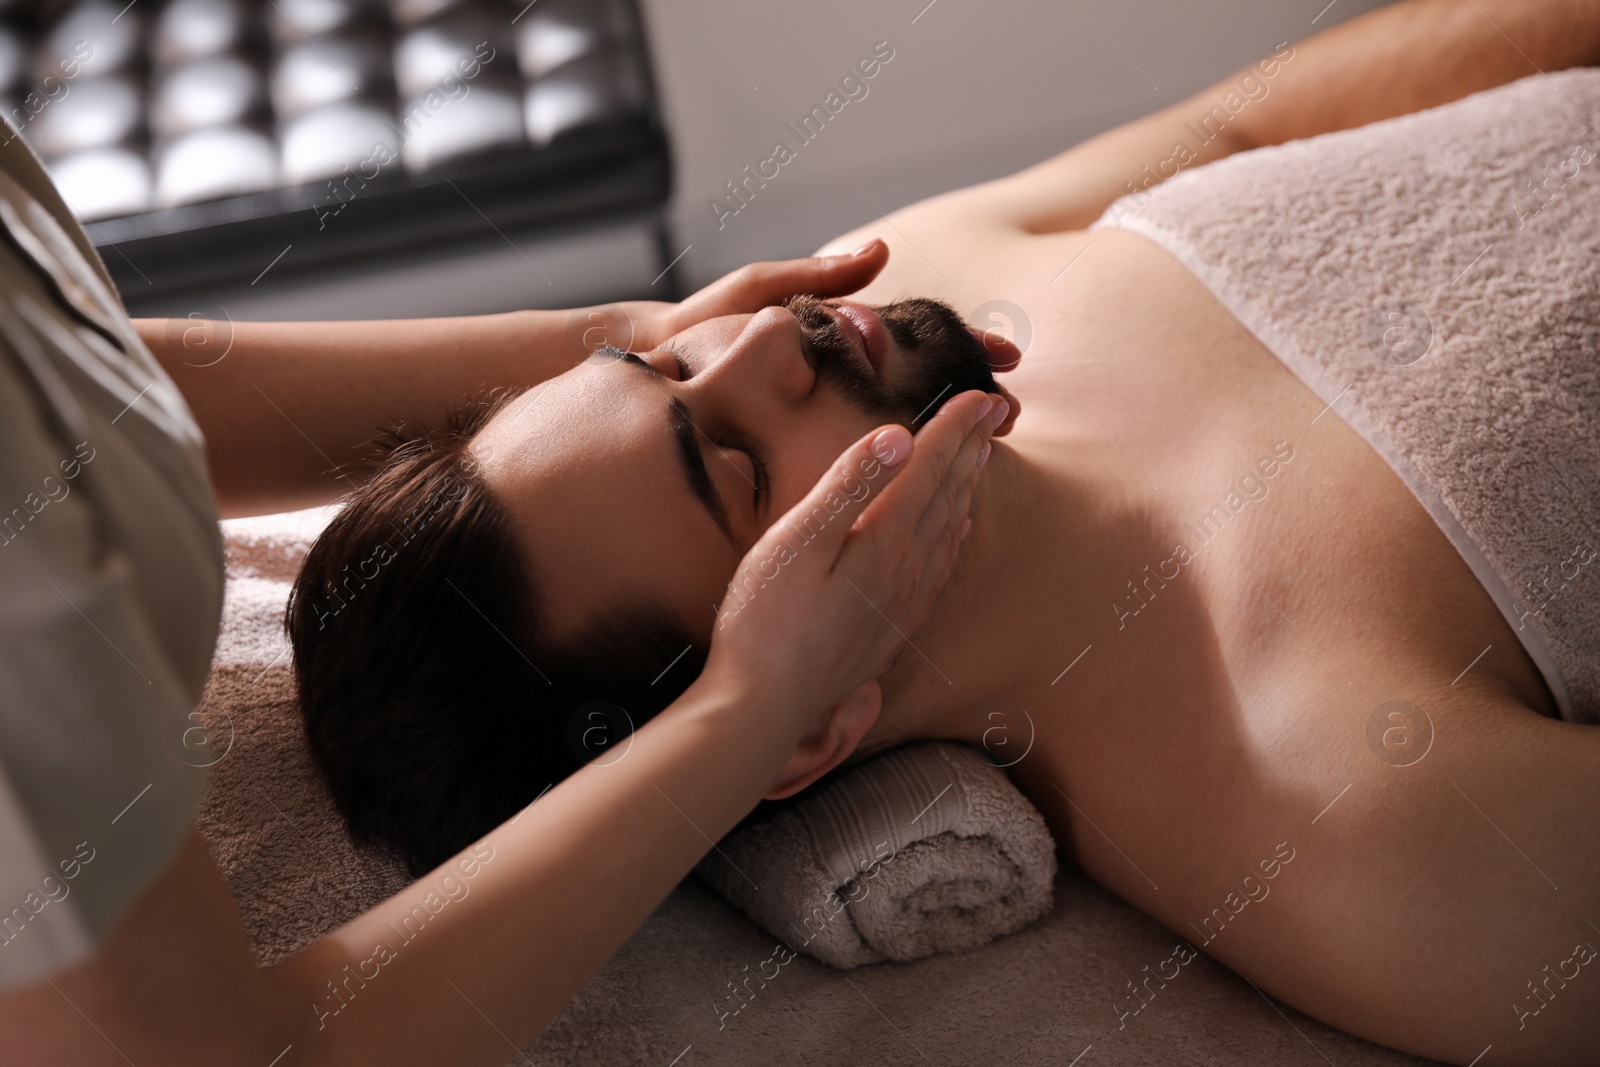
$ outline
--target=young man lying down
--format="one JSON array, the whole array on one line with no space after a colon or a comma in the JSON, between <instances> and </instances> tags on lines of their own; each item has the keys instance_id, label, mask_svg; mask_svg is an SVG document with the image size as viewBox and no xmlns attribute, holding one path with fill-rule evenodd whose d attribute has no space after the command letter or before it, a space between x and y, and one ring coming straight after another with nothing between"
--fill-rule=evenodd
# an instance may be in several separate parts
<instances>
[{"instance_id":1,"label":"young man lying down","mask_svg":"<svg viewBox=\"0 0 1600 1067\"><path fill-rule=\"evenodd\" d=\"M1527 598L1480 524L1517 525L1517 506L1445 526L1451 485L1429 477L1427 457L1379 454L1379 396L1322 397L1286 362L1317 339L1243 325L1251 288L1285 284L1183 245L1161 199L1215 180L1202 167L1230 154L1390 118L1600 57L1600 4L1424 1L1398 5L1277 53L1241 76L1271 80L1271 91L1194 134L1239 78L1002 181L935 198L839 239L826 252L862 246L882 273L851 301L798 297L756 313L718 316L633 352L617 315L589 358L536 386L472 403L448 427L407 431L310 552L289 615L310 742L357 837L398 850L418 873L447 858L668 704L695 679L720 625L784 577L808 527L770 535L848 446L884 420L916 428L947 396L996 387L990 365L1009 371L960 559L934 610L872 691L819 717L766 795L791 796L842 764L919 737L986 744L999 723L1024 756L1009 773L1048 820L1062 851L1093 878L1273 995L1352 1033L1447 1062L1590 1063L1600 1038L1600 977L1584 978L1600 934L1600 748L1593 664L1572 660L1562 635L1593 621L1600 581L1590 569L1600 539L1575 543L1556 566L1567 615ZM1511 258L1537 223L1600 234L1600 200L1581 164L1520 214L1501 183L1417 214L1445 242L1458 213L1494 196L1513 221L1500 254ZM1398 278L1427 257L1379 223L1379 197L1344 219L1351 246ZM1508 86L1532 107L1600 116L1600 72ZM1001 296L1030 323L1028 347L977 339L959 316ZM1271 202L1285 228L1257 236L1294 254L1297 204L1262 192L1286 164L1240 160L1229 173ZM1469 101L1411 128L1419 138L1505 135L1492 107ZM1319 249L1295 281L1309 303L1357 300L1336 254ZM1591 435L1584 455L1533 455L1579 477L1578 518L1593 537L1597 463ZM1329 358L1410 366L1382 330L1332 341ZM1327 186L1371 176L1315 166L1346 159L1326 140L1300 149ZM1555 292L1539 308L1557 335L1583 301ZM1489 284L1463 259L1437 267L1466 290ZM840 492L869 492L877 468L868 462ZM1138 225L1082 229L1128 192L1112 215ZM1560 356L1596 361L1591 331ZM1432 388L1417 376L1389 388Z\"/></svg>"}]
</instances>

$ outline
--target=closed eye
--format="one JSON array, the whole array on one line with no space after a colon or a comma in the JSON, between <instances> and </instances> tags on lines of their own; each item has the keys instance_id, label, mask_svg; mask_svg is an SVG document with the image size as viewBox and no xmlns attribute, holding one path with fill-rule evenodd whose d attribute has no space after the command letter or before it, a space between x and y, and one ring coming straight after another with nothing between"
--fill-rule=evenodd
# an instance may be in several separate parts
<instances>
[{"instance_id":1,"label":"closed eye","mask_svg":"<svg viewBox=\"0 0 1600 1067\"><path fill-rule=\"evenodd\" d=\"M680 350L673 347L662 345L658 350L668 355L673 361L677 371L677 377L679 381L684 381L693 377L693 372Z\"/></svg>"},{"instance_id":2,"label":"closed eye","mask_svg":"<svg viewBox=\"0 0 1600 1067\"><path fill-rule=\"evenodd\" d=\"M724 434L725 447L731 447L746 454L751 461L754 475L754 507L757 514L761 513L764 505L770 498L770 478L764 453L761 448L752 441L746 438Z\"/></svg>"},{"instance_id":3,"label":"closed eye","mask_svg":"<svg viewBox=\"0 0 1600 1067\"><path fill-rule=\"evenodd\" d=\"M740 435L724 432L719 440L705 439L716 447L744 452L750 460L753 472L754 508L758 517L770 498L770 476L764 450L753 441ZM605 345L600 347L592 357L609 358L637 366L663 378L661 371L634 353L624 351L613 346ZM673 347L662 345L656 350L666 354L673 360L678 382L693 378L693 371L681 351ZM694 427L695 431L705 437L698 427ZM684 425L693 426L685 417ZM687 416L687 409L683 409L683 414Z\"/></svg>"},{"instance_id":4,"label":"closed eye","mask_svg":"<svg viewBox=\"0 0 1600 1067\"><path fill-rule=\"evenodd\" d=\"M731 448L746 453L751 462L754 475L754 505L759 515L764 503L770 496L770 480L764 453L754 442L740 436L723 433L721 440L715 442L718 447ZM671 345L660 345L657 350L671 358L675 366L678 381L687 381L693 377L694 373L681 350Z\"/></svg>"}]
</instances>

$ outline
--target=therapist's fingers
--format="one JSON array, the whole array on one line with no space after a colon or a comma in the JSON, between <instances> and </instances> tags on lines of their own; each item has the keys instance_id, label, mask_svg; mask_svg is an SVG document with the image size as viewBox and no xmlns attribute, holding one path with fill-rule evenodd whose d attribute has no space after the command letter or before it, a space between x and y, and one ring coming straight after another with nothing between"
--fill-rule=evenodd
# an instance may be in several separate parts
<instances>
[{"instance_id":1,"label":"therapist's fingers","mask_svg":"<svg viewBox=\"0 0 1600 1067\"><path fill-rule=\"evenodd\" d=\"M1015 369L1022 359L1022 350L1012 341L995 329L969 326L970 331L984 347L986 358L992 372L1001 373Z\"/></svg>"},{"instance_id":2,"label":"therapist's fingers","mask_svg":"<svg viewBox=\"0 0 1600 1067\"><path fill-rule=\"evenodd\" d=\"M969 432L987 432L992 404L986 395L974 389L949 400L914 437L898 423L879 427L845 450L808 496L769 529L762 542L803 543L811 549L809 562L823 573L834 572L848 560L860 562L862 574L871 573L873 581L890 580L884 563L909 558L915 544L917 526L930 508L949 509L959 484L940 496L946 477L960 483L969 471L950 472Z\"/></svg>"},{"instance_id":3,"label":"therapist's fingers","mask_svg":"<svg viewBox=\"0 0 1600 1067\"><path fill-rule=\"evenodd\" d=\"M1013 427L1021 410L1021 403L1004 384L997 383L996 389L1001 398L1007 402L1007 411L1002 420L995 430L993 435L998 437L1007 435Z\"/></svg>"},{"instance_id":4,"label":"therapist's fingers","mask_svg":"<svg viewBox=\"0 0 1600 1067\"><path fill-rule=\"evenodd\" d=\"M960 487L942 527L937 530L935 548L926 556L921 577L921 584L925 589L941 590L950 578L960 551L971 526L970 510L972 502L984 465L981 459L974 466ZM987 458L989 446L986 441L979 457Z\"/></svg>"},{"instance_id":5,"label":"therapist's fingers","mask_svg":"<svg viewBox=\"0 0 1600 1067\"><path fill-rule=\"evenodd\" d=\"M959 527L967 512L971 497L970 489L989 454L996 406L990 396L991 406L986 409L980 404L976 410L984 412L958 440L948 468L915 526L912 544L913 558L936 558L944 555L939 550L938 541L947 531Z\"/></svg>"},{"instance_id":6,"label":"therapist's fingers","mask_svg":"<svg viewBox=\"0 0 1600 1067\"><path fill-rule=\"evenodd\" d=\"M854 549L866 560L880 559L886 554L920 560L932 547L932 539L923 531L943 525L957 502L960 487L972 472L982 445L992 433L993 398L973 389L950 399L918 432L912 460L894 482L884 488L857 524L865 535L859 546L845 545L846 556Z\"/></svg>"},{"instance_id":7,"label":"therapist's fingers","mask_svg":"<svg viewBox=\"0 0 1600 1067\"><path fill-rule=\"evenodd\" d=\"M952 567L951 546L933 538L921 541L939 558L932 567L918 553L918 525L930 511L943 523L971 497L964 489L975 468L975 451L965 445L975 430L985 440L992 427L993 400L974 389L955 396L914 438L902 424L883 425L854 442L830 467L811 492L762 535L740 563L720 604L706 671L753 690L764 688L792 697L798 712L810 718L884 671L903 647L906 633L924 622Z\"/></svg>"},{"instance_id":8,"label":"therapist's fingers","mask_svg":"<svg viewBox=\"0 0 1600 1067\"><path fill-rule=\"evenodd\" d=\"M867 508L901 476L917 449L911 433L901 425L885 425L867 434L842 453L809 494L768 530L762 541L802 543L812 548L811 563L822 575L834 571L847 537Z\"/></svg>"},{"instance_id":9,"label":"therapist's fingers","mask_svg":"<svg viewBox=\"0 0 1600 1067\"><path fill-rule=\"evenodd\" d=\"M824 298L852 293L869 283L888 262L888 248L880 239L874 239L851 254L747 264L681 301L675 314L676 330L717 316L755 312L799 294L808 294Z\"/></svg>"}]
</instances>

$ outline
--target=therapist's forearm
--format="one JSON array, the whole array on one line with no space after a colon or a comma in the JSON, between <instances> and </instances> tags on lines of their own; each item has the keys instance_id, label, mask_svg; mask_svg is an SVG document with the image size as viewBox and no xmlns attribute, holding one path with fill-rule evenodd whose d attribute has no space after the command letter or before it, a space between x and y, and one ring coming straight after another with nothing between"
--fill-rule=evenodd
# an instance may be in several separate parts
<instances>
[{"instance_id":1,"label":"therapist's forearm","mask_svg":"<svg viewBox=\"0 0 1600 1067\"><path fill-rule=\"evenodd\" d=\"M196 827L118 919L93 956L78 966L0 997L0 1062L197 1065L476 1064L495 1067L536 1035L707 851L765 796L804 787L844 758L876 721L882 695L875 680L930 613L955 564L960 530L993 426L988 399L974 389L951 399L910 442L903 427L878 427L844 450L817 484L747 553L739 574L752 574L794 537L804 517L837 502L837 515L786 567L784 579L721 615L705 669L687 691L608 754L539 796L539 781L525 783L536 799L511 820L401 892L265 971L257 965L227 882ZM841 492L874 457L882 480L868 493ZM900 620L887 626L882 603Z\"/></svg>"},{"instance_id":2,"label":"therapist's forearm","mask_svg":"<svg viewBox=\"0 0 1600 1067\"><path fill-rule=\"evenodd\" d=\"M202 324L187 320L135 319L136 330L181 390L206 438L212 481L223 516L279 511L329 502L352 487L336 470L363 458L363 448L381 427L418 418L435 424L458 401L489 386L529 386L565 371L582 356L567 339L567 311L524 311L472 317L359 322Z\"/></svg>"},{"instance_id":3,"label":"therapist's forearm","mask_svg":"<svg viewBox=\"0 0 1600 1067\"><path fill-rule=\"evenodd\" d=\"M758 802L795 746L803 703L720 686L706 675L634 735L630 748L608 766L585 766L460 856L265 971L256 964L230 892L203 839L193 830L165 870L141 894L88 963L0 1000L0 1063L167 1064L176 1067L333 1067L366 1063L498 1067L538 1035L704 854Z\"/></svg>"},{"instance_id":4,"label":"therapist's forearm","mask_svg":"<svg viewBox=\"0 0 1600 1067\"><path fill-rule=\"evenodd\" d=\"M488 836L478 846L489 856L472 877L454 876L460 899L439 906L442 878L456 868L448 864L274 968L291 1010L303 1010L299 1063L480 1064L495 1067L537 1036L710 847L756 805L796 743L795 715L711 684L698 684L633 736L631 747L608 766L588 765ZM396 932L431 890L438 910L414 940L402 942ZM352 986L344 1001L328 991L358 969L358 961L372 961L379 942L393 947L392 959L360 965L368 980ZM400 1023L427 1016L430 1026L406 1027Z\"/></svg>"}]
</instances>

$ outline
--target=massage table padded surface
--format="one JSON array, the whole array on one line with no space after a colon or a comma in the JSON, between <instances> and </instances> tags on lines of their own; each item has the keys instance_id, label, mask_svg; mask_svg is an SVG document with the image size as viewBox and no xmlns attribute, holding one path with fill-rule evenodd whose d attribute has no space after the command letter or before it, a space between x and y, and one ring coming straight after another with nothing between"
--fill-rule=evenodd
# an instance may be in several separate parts
<instances>
[{"instance_id":1,"label":"massage table padded surface","mask_svg":"<svg viewBox=\"0 0 1600 1067\"><path fill-rule=\"evenodd\" d=\"M1132 1015L1129 984L1163 969L1182 939L1063 865L1052 913L1019 933L972 952L837 971L803 955L775 954L776 941L697 881L684 881L582 990L553 1024L514 1061L549 1067L728 1064L1017 1065L1282 1065L1382 1067L1429 1063L1329 1028L1264 995L1203 955L1184 965ZM406 885L397 862L355 849L311 763L298 718L282 618L287 591L307 542L327 516L321 510L226 523L229 573L223 630L200 714L218 758L199 815L200 828L228 879L256 951L264 964L276 961ZM475 979L468 973L439 977L441 998L469 995ZM457 904L440 892L440 912Z\"/></svg>"}]
</instances>

